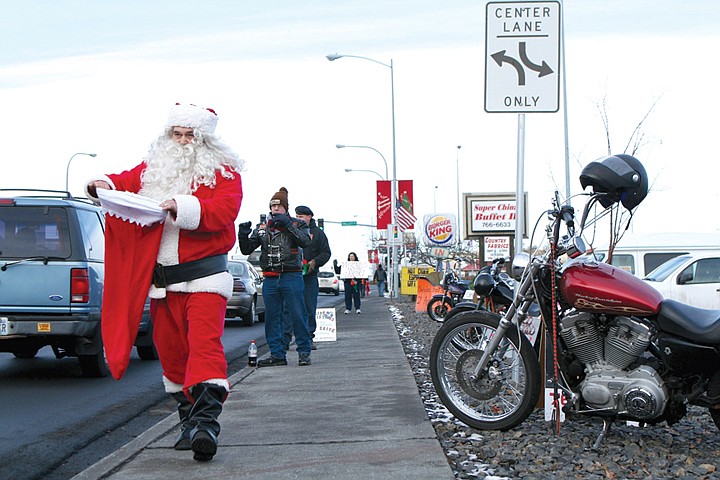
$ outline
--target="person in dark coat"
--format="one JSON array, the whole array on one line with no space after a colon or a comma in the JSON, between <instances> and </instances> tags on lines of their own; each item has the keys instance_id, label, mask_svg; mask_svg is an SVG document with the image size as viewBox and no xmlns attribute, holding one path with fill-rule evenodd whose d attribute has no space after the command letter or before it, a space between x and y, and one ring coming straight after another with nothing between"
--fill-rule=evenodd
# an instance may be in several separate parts
<instances>
[{"instance_id":1,"label":"person in dark coat","mask_svg":"<svg viewBox=\"0 0 720 480\"><path fill-rule=\"evenodd\" d=\"M303 263L305 295L305 305L307 313L309 332L313 340L316 329L316 314L319 285L317 271L330 260L331 251L327 237L322 228L317 225L313 217L314 213L308 206L300 205L295 208L295 213L297 218L304 221L309 227L311 242L309 246L303 249ZM285 316L285 335L286 349L288 349L293 337L293 330L292 323ZM312 350L317 349L313 341Z\"/></svg>"},{"instance_id":2,"label":"person in dark coat","mask_svg":"<svg viewBox=\"0 0 720 480\"><path fill-rule=\"evenodd\" d=\"M387 274L383 268L382 264L378 264L378 266L374 274L373 279L377 284L378 294L380 297L384 296L385 290L385 286L387 279Z\"/></svg>"}]
</instances>

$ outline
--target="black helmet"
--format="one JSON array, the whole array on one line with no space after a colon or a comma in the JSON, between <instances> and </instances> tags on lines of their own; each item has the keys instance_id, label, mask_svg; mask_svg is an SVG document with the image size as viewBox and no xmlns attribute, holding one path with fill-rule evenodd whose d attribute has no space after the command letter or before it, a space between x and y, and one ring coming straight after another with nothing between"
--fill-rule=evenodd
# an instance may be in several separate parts
<instances>
[{"instance_id":1,"label":"black helmet","mask_svg":"<svg viewBox=\"0 0 720 480\"><path fill-rule=\"evenodd\" d=\"M580 182L584 189L591 185L594 193L603 193L608 194L599 198L601 205L606 208L617 202L621 202L626 209L631 210L640 204L646 196L648 191L648 180L646 172L642 164L635 157L624 154L620 154L606 157L590 163L581 171Z\"/></svg>"},{"instance_id":2,"label":"black helmet","mask_svg":"<svg viewBox=\"0 0 720 480\"><path fill-rule=\"evenodd\" d=\"M479 273L476 277L474 281L474 290L477 295L482 296L488 296L492 291L495 286L495 281L492 276L488 273Z\"/></svg>"}]
</instances>

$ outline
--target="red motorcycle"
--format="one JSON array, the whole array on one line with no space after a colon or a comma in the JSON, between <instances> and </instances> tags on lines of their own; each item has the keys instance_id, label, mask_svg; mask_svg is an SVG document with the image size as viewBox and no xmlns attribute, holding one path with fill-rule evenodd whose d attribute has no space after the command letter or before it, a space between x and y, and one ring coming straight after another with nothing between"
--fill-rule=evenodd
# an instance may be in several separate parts
<instances>
[{"instance_id":1,"label":"red motorcycle","mask_svg":"<svg viewBox=\"0 0 720 480\"><path fill-rule=\"evenodd\" d=\"M546 252L534 255L518 254L513 261L513 274L519 283L512 303L502 316L482 309L464 312L443 323L433 342L430 359L431 374L435 389L444 405L460 420L477 429L508 430L522 423L535 408L544 383L537 352L519 329L534 302L540 306L542 320L550 346L547 353L553 360L548 372L554 392L556 420L560 418L560 399L563 395L568 402L561 409L568 418L584 415L603 418L604 426L594 445L598 447L615 420L627 420L651 425L665 422L670 426L685 416L689 404L708 408L714 422L720 429L720 311L706 310L665 299L650 286L625 271L582 255L586 250L582 235L584 229L609 212L620 214L622 207L631 212L647 195L647 175L641 163L630 155L615 155L587 164L580 177L581 185L592 190L576 231L574 211L570 205L561 205L557 194L547 214L550 220L546 230L548 245Z\"/></svg>"}]
</instances>

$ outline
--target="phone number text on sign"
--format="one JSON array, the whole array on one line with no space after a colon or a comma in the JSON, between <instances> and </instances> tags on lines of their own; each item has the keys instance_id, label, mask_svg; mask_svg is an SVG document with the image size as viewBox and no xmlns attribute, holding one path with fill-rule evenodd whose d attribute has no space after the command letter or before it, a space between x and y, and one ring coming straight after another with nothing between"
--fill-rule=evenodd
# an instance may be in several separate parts
<instances>
[{"instance_id":1,"label":"phone number text on sign","mask_svg":"<svg viewBox=\"0 0 720 480\"><path fill-rule=\"evenodd\" d=\"M511 231L515 229L517 214L514 200L502 201L471 201L472 217L472 223L471 227L474 232L479 231Z\"/></svg>"}]
</instances>

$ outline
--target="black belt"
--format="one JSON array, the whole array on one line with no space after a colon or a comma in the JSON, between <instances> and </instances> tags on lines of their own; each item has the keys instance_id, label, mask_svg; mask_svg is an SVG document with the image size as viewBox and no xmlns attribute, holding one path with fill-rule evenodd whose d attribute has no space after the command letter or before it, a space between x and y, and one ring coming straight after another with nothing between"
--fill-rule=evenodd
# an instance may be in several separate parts
<instances>
[{"instance_id":1,"label":"black belt","mask_svg":"<svg viewBox=\"0 0 720 480\"><path fill-rule=\"evenodd\" d=\"M185 282L196 279L227 271L227 255L221 254L175 265L169 266L164 266L161 264L156 264L153 271L153 286L160 288L164 288L168 285Z\"/></svg>"}]
</instances>

